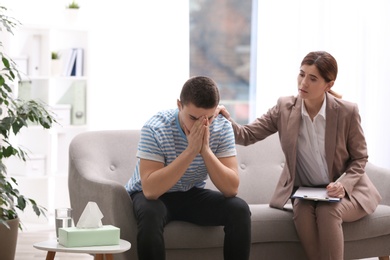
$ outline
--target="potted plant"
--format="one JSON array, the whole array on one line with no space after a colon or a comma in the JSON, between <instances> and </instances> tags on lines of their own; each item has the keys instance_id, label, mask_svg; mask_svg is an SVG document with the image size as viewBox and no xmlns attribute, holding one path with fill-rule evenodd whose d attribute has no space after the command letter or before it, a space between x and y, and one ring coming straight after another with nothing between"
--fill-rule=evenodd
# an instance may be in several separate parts
<instances>
[{"instance_id":1,"label":"potted plant","mask_svg":"<svg viewBox=\"0 0 390 260\"><path fill-rule=\"evenodd\" d=\"M60 56L58 52L52 51L51 54L51 59L54 60L59 60Z\"/></svg>"},{"instance_id":2,"label":"potted plant","mask_svg":"<svg viewBox=\"0 0 390 260\"><path fill-rule=\"evenodd\" d=\"M51 53L51 74L54 76L59 76L60 74L61 65L60 60L60 56L59 52L53 51Z\"/></svg>"},{"instance_id":3,"label":"potted plant","mask_svg":"<svg viewBox=\"0 0 390 260\"><path fill-rule=\"evenodd\" d=\"M18 184L15 178L8 175L5 160L8 158L17 158L25 162L28 155L28 153L21 148L14 145L11 140L14 135L18 135L23 128L28 127L29 124L37 124L47 129L51 128L56 121L51 112L48 111L45 105L34 100L21 100L16 97L13 91L13 87L21 80L20 74L15 62L5 53L3 44L0 39L0 56L1 60L0 67L0 250L2 259L13 259L16 247L16 240L18 232L22 227L18 218L18 212L23 211L28 207L31 207L37 216L45 215L46 209L38 205L36 201L21 194L18 189ZM9 33L13 34L13 29L21 24L20 22L6 14L7 9L0 5L0 31L3 33Z\"/></svg>"},{"instance_id":4,"label":"potted plant","mask_svg":"<svg viewBox=\"0 0 390 260\"><path fill-rule=\"evenodd\" d=\"M66 22L74 25L75 24L77 23L78 19L78 12L80 7L78 3L74 0L72 2L67 5L66 6Z\"/></svg>"},{"instance_id":5,"label":"potted plant","mask_svg":"<svg viewBox=\"0 0 390 260\"><path fill-rule=\"evenodd\" d=\"M66 6L68 7L66 8L73 9L79 9L80 7L76 1L74 0Z\"/></svg>"}]
</instances>

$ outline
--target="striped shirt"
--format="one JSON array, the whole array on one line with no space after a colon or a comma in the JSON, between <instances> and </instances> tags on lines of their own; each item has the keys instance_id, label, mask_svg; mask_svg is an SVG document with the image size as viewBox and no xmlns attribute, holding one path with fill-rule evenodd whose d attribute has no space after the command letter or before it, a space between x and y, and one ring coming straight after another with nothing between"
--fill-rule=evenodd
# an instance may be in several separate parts
<instances>
[{"instance_id":1,"label":"striped shirt","mask_svg":"<svg viewBox=\"0 0 390 260\"><path fill-rule=\"evenodd\" d=\"M138 160L133 175L128 182L125 187L130 194L142 190L139 168L140 159L144 159L162 162L166 166L173 162L186 148L188 144L186 136L180 126L178 115L179 109L173 109L160 112L147 121L141 130L141 137L138 145L137 156ZM214 119L209 127L210 134L209 143L210 148L218 158L234 156L236 155L235 141L231 123L220 115ZM208 172L202 157L199 153L181 178L168 192L181 191L186 191L194 187L204 188L206 179L208 178Z\"/></svg>"}]
</instances>

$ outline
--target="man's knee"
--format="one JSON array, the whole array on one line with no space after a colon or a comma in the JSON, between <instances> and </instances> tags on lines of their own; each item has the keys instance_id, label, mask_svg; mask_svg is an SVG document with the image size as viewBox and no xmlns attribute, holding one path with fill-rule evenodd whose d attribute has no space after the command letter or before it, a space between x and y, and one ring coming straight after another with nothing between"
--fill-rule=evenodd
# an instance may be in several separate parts
<instances>
[{"instance_id":1,"label":"man's knee","mask_svg":"<svg viewBox=\"0 0 390 260\"><path fill-rule=\"evenodd\" d=\"M227 214L231 214L236 220L239 219L246 219L250 221L250 218L251 214L250 209L248 205L243 199L236 197L228 199L231 200L229 204L230 204L228 211L229 213Z\"/></svg>"}]
</instances>

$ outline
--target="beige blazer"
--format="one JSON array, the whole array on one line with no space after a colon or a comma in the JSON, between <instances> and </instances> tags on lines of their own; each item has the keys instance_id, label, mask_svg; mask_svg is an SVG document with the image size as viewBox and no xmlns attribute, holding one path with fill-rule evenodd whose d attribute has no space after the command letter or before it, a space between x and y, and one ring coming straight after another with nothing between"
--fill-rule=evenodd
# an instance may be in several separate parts
<instances>
[{"instance_id":1,"label":"beige blazer","mask_svg":"<svg viewBox=\"0 0 390 260\"><path fill-rule=\"evenodd\" d=\"M366 142L360 122L360 115L356 104L335 98L331 94L326 94L326 119L325 142L325 151L330 180L334 180L339 177L342 173L347 172L346 176L340 181L343 185L349 198L358 202L364 209L369 214L373 212L379 203L381 198L377 190L368 177L365 172L365 166L368 158ZM278 131L281 146L285 155L286 161L272 198L270 202L270 207L283 208L291 196L294 186L294 181L296 173L297 139L301 121L301 112L302 100L300 96L280 97L276 105L270 109L262 116L251 123L242 126L232 122L237 144L245 145L249 145L261 140Z\"/></svg>"}]
</instances>

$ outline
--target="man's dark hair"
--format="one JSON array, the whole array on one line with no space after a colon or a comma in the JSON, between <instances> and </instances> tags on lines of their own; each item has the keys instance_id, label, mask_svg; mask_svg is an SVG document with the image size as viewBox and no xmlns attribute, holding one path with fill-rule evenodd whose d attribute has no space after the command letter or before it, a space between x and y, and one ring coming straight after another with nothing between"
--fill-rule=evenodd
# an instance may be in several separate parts
<instances>
[{"instance_id":1,"label":"man's dark hair","mask_svg":"<svg viewBox=\"0 0 390 260\"><path fill-rule=\"evenodd\" d=\"M220 99L218 87L215 81L205 76L195 76L187 80L183 86L180 96L180 100L183 106L192 103L194 106L207 109L216 107L219 103Z\"/></svg>"}]
</instances>

